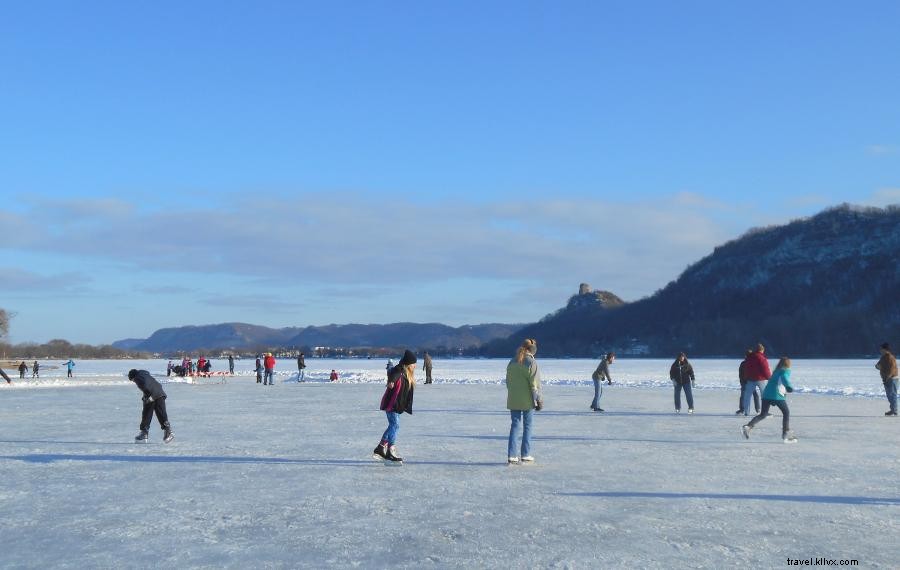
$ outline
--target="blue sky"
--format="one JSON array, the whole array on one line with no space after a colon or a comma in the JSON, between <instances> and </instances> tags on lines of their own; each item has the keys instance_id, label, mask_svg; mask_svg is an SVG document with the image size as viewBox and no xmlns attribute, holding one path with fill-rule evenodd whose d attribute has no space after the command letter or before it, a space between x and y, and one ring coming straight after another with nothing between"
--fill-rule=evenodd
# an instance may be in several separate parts
<instances>
[{"instance_id":1,"label":"blue sky","mask_svg":"<svg viewBox=\"0 0 900 570\"><path fill-rule=\"evenodd\" d=\"M396 2L328 3L268 2L48 2L8 3L0 20L0 204L0 306L13 312L11 342L42 342L55 338L95 344L148 335L161 327L239 321L275 327L337 323L440 322L455 325L489 322L531 322L562 306L582 281L632 301L653 293L718 244L759 225L781 223L842 202L883 206L900 201L900 2Z\"/></svg>"}]
</instances>

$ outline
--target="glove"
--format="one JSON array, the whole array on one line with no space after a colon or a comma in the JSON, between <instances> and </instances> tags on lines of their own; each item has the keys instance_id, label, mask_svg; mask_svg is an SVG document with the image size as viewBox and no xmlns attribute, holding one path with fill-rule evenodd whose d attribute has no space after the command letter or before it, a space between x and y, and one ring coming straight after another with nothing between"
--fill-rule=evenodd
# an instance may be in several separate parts
<instances>
[{"instance_id":1,"label":"glove","mask_svg":"<svg viewBox=\"0 0 900 570\"><path fill-rule=\"evenodd\" d=\"M537 411L541 411L543 408L543 403L542 399L539 399L535 401L535 410Z\"/></svg>"},{"instance_id":2,"label":"glove","mask_svg":"<svg viewBox=\"0 0 900 570\"><path fill-rule=\"evenodd\" d=\"M791 388L785 387L786 391L786 392L791 393L793 392L793 388Z\"/></svg>"},{"instance_id":3,"label":"glove","mask_svg":"<svg viewBox=\"0 0 900 570\"><path fill-rule=\"evenodd\" d=\"M612 381L610 380L606 383L609 385L613 384L612 383Z\"/></svg>"}]
</instances>

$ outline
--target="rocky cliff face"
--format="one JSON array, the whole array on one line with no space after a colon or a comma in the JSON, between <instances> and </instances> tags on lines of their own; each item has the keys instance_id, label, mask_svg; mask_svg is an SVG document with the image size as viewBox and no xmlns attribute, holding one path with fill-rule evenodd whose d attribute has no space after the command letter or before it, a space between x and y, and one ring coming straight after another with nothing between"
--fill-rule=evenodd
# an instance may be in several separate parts
<instances>
[{"instance_id":1,"label":"rocky cliff face","mask_svg":"<svg viewBox=\"0 0 900 570\"><path fill-rule=\"evenodd\" d=\"M847 356L873 353L875 345L886 340L900 343L900 208L863 208L844 205L789 224L754 230L715 249L713 253L687 268L678 278L652 296L630 304L613 303L592 312L582 294L570 300L566 307L515 335L537 338L543 355L593 356L608 350L620 350L645 345L651 354L670 355L684 349L695 355L735 355L760 340L772 348L771 353L798 356ZM508 352L508 346L492 343L485 351Z\"/></svg>"}]
</instances>

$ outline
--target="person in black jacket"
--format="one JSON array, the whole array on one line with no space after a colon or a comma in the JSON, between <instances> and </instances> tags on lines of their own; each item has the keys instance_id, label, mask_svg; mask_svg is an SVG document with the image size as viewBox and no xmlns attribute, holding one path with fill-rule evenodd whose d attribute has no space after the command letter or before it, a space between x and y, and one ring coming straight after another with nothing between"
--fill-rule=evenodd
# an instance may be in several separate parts
<instances>
[{"instance_id":1,"label":"person in black jacket","mask_svg":"<svg viewBox=\"0 0 900 570\"><path fill-rule=\"evenodd\" d=\"M167 415L165 401L167 396L159 382L146 370L131 369L128 373L128 377L143 393L143 407L139 433L135 438L135 442L147 442L149 437L149 428L154 411L164 432L164 443L170 443L174 437Z\"/></svg>"},{"instance_id":2,"label":"person in black jacket","mask_svg":"<svg viewBox=\"0 0 900 570\"><path fill-rule=\"evenodd\" d=\"M681 398L680 394L683 388L687 401L689 414L694 413L694 404L692 392L693 384L695 380L694 372L691 365L686 358L686 354L682 352L678 356L670 368L670 378L674 385L674 393L675 413L680 413L681 405Z\"/></svg>"}]
</instances>

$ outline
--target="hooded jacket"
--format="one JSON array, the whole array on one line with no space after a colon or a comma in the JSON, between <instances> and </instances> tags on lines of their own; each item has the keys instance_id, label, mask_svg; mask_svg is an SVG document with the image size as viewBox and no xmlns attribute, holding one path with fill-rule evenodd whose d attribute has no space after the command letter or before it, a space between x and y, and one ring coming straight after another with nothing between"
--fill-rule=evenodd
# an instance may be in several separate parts
<instances>
[{"instance_id":1,"label":"hooded jacket","mask_svg":"<svg viewBox=\"0 0 900 570\"><path fill-rule=\"evenodd\" d=\"M161 385L147 370L137 370L133 378L130 378L145 395L151 397L155 400L166 398L166 394Z\"/></svg>"},{"instance_id":2,"label":"hooded jacket","mask_svg":"<svg viewBox=\"0 0 900 570\"><path fill-rule=\"evenodd\" d=\"M748 381L757 381L768 380L772 375L768 361L763 353L754 351L746 360L746 365L744 370Z\"/></svg>"},{"instance_id":3,"label":"hooded jacket","mask_svg":"<svg viewBox=\"0 0 900 570\"><path fill-rule=\"evenodd\" d=\"M533 356L527 354L520 365L514 357L508 364L506 375L506 384L508 392L507 409L512 410L527 411L535 408L535 400L541 400L541 382L539 369Z\"/></svg>"},{"instance_id":4,"label":"hooded jacket","mask_svg":"<svg viewBox=\"0 0 900 570\"><path fill-rule=\"evenodd\" d=\"M414 386L412 386L406 376L404 367L398 364L391 369L388 374L388 383L381 401L380 409L386 412L406 413L413 414L413 406Z\"/></svg>"},{"instance_id":5,"label":"hooded jacket","mask_svg":"<svg viewBox=\"0 0 900 570\"><path fill-rule=\"evenodd\" d=\"M694 372L691 365L686 358L683 363L676 359L670 368L670 380L680 385L687 383L693 383L695 379Z\"/></svg>"}]
</instances>

